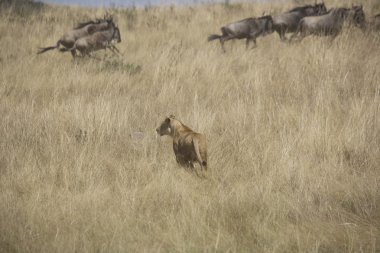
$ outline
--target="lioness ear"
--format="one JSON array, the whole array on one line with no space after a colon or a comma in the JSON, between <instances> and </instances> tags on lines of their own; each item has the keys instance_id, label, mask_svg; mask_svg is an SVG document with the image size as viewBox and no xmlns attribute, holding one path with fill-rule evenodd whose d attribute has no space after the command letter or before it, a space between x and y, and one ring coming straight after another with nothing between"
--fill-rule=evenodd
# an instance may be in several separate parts
<instances>
[{"instance_id":1,"label":"lioness ear","mask_svg":"<svg viewBox=\"0 0 380 253\"><path fill-rule=\"evenodd\" d=\"M170 123L170 118L169 117L165 119L165 123L168 123L166 124Z\"/></svg>"},{"instance_id":2,"label":"lioness ear","mask_svg":"<svg viewBox=\"0 0 380 253\"><path fill-rule=\"evenodd\" d=\"M172 113L169 117L169 118L174 119L175 119L175 117Z\"/></svg>"}]
</instances>

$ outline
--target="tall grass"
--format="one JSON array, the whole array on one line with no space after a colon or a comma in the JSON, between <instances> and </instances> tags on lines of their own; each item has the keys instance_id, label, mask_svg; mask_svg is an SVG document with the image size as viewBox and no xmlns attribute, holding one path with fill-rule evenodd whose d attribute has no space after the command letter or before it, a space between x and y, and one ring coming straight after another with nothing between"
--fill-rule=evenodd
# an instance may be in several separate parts
<instances>
[{"instance_id":1,"label":"tall grass","mask_svg":"<svg viewBox=\"0 0 380 253\"><path fill-rule=\"evenodd\" d=\"M260 16L264 10L280 11L288 9L290 5L246 4L111 10L121 30L122 42L118 46L123 56L102 61L87 59L72 61L71 55L52 51L36 56L36 47L54 45L61 35L77 22L87 18L102 17L105 9L86 9L48 6L27 15L18 15L4 8L0 20L0 252L380 252L380 241L380 59L379 36L347 28L332 42L325 38L310 37L295 46L280 42L277 33L258 39L258 48L246 51L244 41L226 42L227 54L222 53L218 42L209 43L205 40L210 33L216 33L223 24L249 16ZM176 165L170 138L156 136L154 129L168 114L173 114L191 128L206 135L209 148L209 170L202 179ZM144 132L144 138L133 138L135 132ZM341 2L330 1L325 4L331 7ZM103 57L105 52L98 52L96 56Z\"/></svg>"}]
</instances>

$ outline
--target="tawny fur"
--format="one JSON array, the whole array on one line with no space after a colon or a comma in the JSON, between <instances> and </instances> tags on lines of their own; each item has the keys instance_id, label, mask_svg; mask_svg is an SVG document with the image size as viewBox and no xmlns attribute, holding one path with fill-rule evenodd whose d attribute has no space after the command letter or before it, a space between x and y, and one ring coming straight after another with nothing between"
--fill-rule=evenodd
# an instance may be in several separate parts
<instances>
[{"instance_id":1,"label":"tawny fur","mask_svg":"<svg viewBox=\"0 0 380 253\"><path fill-rule=\"evenodd\" d=\"M207 170L207 147L205 135L195 132L175 118L174 116L170 116L165 119L162 123L156 130L158 134L162 135L170 135L173 139L173 148L176 158L176 160L181 166L194 168L193 162L198 162L200 165L202 170Z\"/></svg>"}]
</instances>

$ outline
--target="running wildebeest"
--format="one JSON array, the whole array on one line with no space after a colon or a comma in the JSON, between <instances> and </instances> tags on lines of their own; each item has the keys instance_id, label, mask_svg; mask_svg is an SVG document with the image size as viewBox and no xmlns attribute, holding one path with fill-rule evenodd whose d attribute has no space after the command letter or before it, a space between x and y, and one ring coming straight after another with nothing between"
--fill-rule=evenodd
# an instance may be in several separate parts
<instances>
[{"instance_id":1,"label":"running wildebeest","mask_svg":"<svg viewBox=\"0 0 380 253\"><path fill-rule=\"evenodd\" d=\"M57 41L56 46L41 48L37 54L41 54L49 50L56 49L58 49L60 45L61 45L66 48L72 48L74 45L75 41L79 39L80 38L90 35L98 31L107 30L112 22L112 18L107 18L109 19L104 18L103 20L92 21L81 23L80 23L72 30L66 33Z\"/></svg>"},{"instance_id":2,"label":"running wildebeest","mask_svg":"<svg viewBox=\"0 0 380 253\"><path fill-rule=\"evenodd\" d=\"M246 39L246 48L248 49L250 41L253 41L255 48L256 44L256 38L260 36L264 36L273 32L272 29L273 21L271 16L267 15L268 16L264 16L256 18L249 18L245 19L232 23L226 25L221 28L222 35L218 35L214 34L208 37L208 41L213 41L211 40L219 39L223 51L225 53L224 42L233 39Z\"/></svg>"},{"instance_id":3,"label":"running wildebeest","mask_svg":"<svg viewBox=\"0 0 380 253\"><path fill-rule=\"evenodd\" d=\"M316 16L326 14L327 10L324 3L312 5L308 5L300 7L296 7L289 11L273 17L273 28L279 35L281 40L283 41L287 39L285 35L287 33L292 33L296 31L299 23L302 18L309 16Z\"/></svg>"},{"instance_id":4,"label":"running wildebeest","mask_svg":"<svg viewBox=\"0 0 380 253\"><path fill-rule=\"evenodd\" d=\"M291 41L297 37L300 42L304 37L312 34L322 36L332 36L333 40L341 31L345 22L348 22L363 29L365 24L365 17L362 6L354 6L351 8L336 8L331 10L326 14L321 16L307 17L303 18L300 22L297 32L292 35Z\"/></svg>"},{"instance_id":5,"label":"running wildebeest","mask_svg":"<svg viewBox=\"0 0 380 253\"><path fill-rule=\"evenodd\" d=\"M119 51L114 45L114 43L121 43L121 38L119 28L112 22L108 30L99 31L85 37L79 38L74 44L72 48L61 48L60 51L63 52L71 51L71 53L74 58L76 57L76 49L81 53L82 56L88 55L87 56L91 57L90 53L97 50L109 48L114 54L116 49L118 53Z\"/></svg>"}]
</instances>

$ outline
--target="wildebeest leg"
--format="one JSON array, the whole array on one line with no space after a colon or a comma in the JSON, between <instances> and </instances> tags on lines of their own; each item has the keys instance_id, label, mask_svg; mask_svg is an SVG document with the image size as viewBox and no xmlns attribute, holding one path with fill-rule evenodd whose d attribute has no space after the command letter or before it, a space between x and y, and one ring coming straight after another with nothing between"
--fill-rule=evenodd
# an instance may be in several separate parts
<instances>
[{"instance_id":1,"label":"wildebeest leg","mask_svg":"<svg viewBox=\"0 0 380 253\"><path fill-rule=\"evenodd\" d=\"M118 55L117 54L114 49L110 46L109 49L114 55Z\"/></svg>"},{"instance_id":2,"label":"wildebeest leg","mask_svg":"<svg viewBox=\"0 0 380 253\"><path fill-rule=\"evenodd\" d=\"M299 37L298 38L297 42L300 42L307 36L311 34L301 33Z\"/></svg>"},{"instance_id":3,"label":"wildebeest leg","mask_svg":"<svg viewBox=\"0 0 380 253\"><path fill-rule=\"evenodd\" d=\"M81 57L83 58L87 53L88 52L81 48L77 50L79 51Z\"/></svg>"},{"instance_id":4,"label":"wildebeest leg","mask_svg":"<svg viewBox=\"0 0 380 253\"><path fill-rule=\"evenodd\" d=\"M253 49L257 47L256 38L257 37L253 37L251 40L253 41L253 45L251 49Z\"/></svg>"},{"instance_id":5,"label":"wildebeest leg","mask_svg":"<svg viewBox=\"0 0 380 253\"><path fill-rule=\"evenodd\" d=\"M118 53L121 54L120 52L115 45L112 45L110 48L114 50Z\"/></svg>"},{"instance_id":6,"label":"wildebeest leg","mask_svg":"<svg viewBox=\"0 0 380 253\"><path fill-rule=\"evenodd\" d=\"M328 48L330 48L332 46L335 39L338 35L338 33L333 33L335 34L330 35L328 39Z\"/></svg>"},{"instance_id":7,"label":"wildebeest leg","mask_svg":"<svg viewBox=\"0 0 380 253\"><path fill-rule=\"evenodd\" d=\"M224 46L225 38L223 37L221 37L220 40L221 47L223 52L225 53L226 51Z\"/></svg>"},{"instance_id":8,"label":"wildebeest leg","mask_svg":"<svg viewBox=\"0 0 380 253\"><path fill-rule=\"evenodd\" d=\"M298 43L302 41L307 35L303 33L299 34L301 35L295 35L297 34L292 35L292 37L290 39L290 43L298 42L296 43Z\"/></svg>"},{"instance_id":9,"label":"wildebeest leg","mask_svg":"<svg viewBox=\"0 0 380 253\"><path fill-rule=\"evenodd\" d=\"M107 55L107 51L105 47L104 50L105 53L104 54L103 61L105 59Z\"/></svg>"},{"instance_id":10,"label":"wildebeest leg","mask_svg":"<svg viewBox=\"0 0 380 253\"><path fill-rule=\"evenodd\" d=\"M303 38L307 36L306 32L303 29L302 31L302 27L299 27L295 33L291 36L289 41L290 43L295 42L300 42Z\"/></svg>"},{"instance_id":11,"label":"wildebeest leg","mask_svg":"<svg viewBox=\"0 0 380 253\"><path fill-rule=\"evenodd\" d=\"M96 57L90 54L90 53L86 53L86 54L89 58L95 59L95 60L101 61L102 59L99 58L98 57ZM103 60L104 60L104 59Z\"/></svg>"},{"instance_id":12,"label":"wildebeest leg","mask_svg":"<svg viewBox=\"0 0 380 253\"><path fill-rule=\"evenodd\" d=\"M289 41L290 43L294 42L296 38L298 37L298 32L296 32L290 37ZM299 41L299 39L298 39L295 41Z\"/></svg>"},{"instance_id":13,"label":"wildebeest leg","mask_svg":"<svg viewBox=\"0 0 380 253\"><path fill-rule=\"evenodd\" d=\"M71 50L71 54L74 59L76 56L76 49L72 49L74 50Z\"/></svg>"},{"instance_id":14,"label":"wildebeest leg","mask_svg":"<svg viewBox=\"0 0 380 253\"><path fill-rule=\"evenodd\" d=\"M248 49L249 45L250 38L247 38L246 41L246 49Z\"/></svg>"},{"instance_id":15,"label":"wildebeest leg","mask_svg":"<svg viewBox=\"0 0 380 253\"><path fill-rule=\"evenodd\" d=\"M283 30L281 36L281 41L286 41L287 39L287 38L285 34L285 30Z\"/></svg>"},{"instance_id":16,"label":"wildebeest leg","mask_svg":"<svg viewBox=\"0 0 380 253\"><path fill-rule=\"evenodd\" d=\"M256 39L258 35L259 37L260 33L253 33L251 34L250 34L248 39L252 41L253 42L253 46L250 48L252 49L256 47ZM247 47L248 49L248 44Z\"/></svg>"},{"instance_id":17,"label":"wildebeest leg","mask_svg":"<svg viewBox=\"0 0 380 253\"><path fill-rule=\"evenodd\" d=\"M338 35L339 35L340 31L333 31L331 34L330 41L333 42Z\"/></svg>"},{"instance_id":18,"label":"wildebeest leg","mask_svg":"<svg viewBox=\"0 0 380 253\"><path fill-rule=\"evenodd\" d=\"M286 29L285 25L280 25L276 28L278 29L276 30L279 35L279 36L281 40L281 41L285 41L287 39L285 35Z\"/></svg>"},{"instance_id":19,"label":"wildebeest leg","mask_svg":"<svg viewBox=\"0 0 380 253\"><path fill-rule=\"evenodd\" d=\"M91 52L89 50L85 50L87 51L84 51L83 56L84 58L86 55L90 58L93 58L99 60L101 60L97 58L93 56L92 56Z\"/></svg>"},{"instance_id":20,"label":"wildebeest leg","mask_svg":"<svg viewBox=\"0 0 380 253\"><path fill-rule=\"evenodd\" d=\"M221 37L220 40L221 46L224 53L226 52L224 45L224 41L225 42L234 38L235 37L229 36L225 37Z\"/></svg>"},{"instance_id":21,"label":"wildebeest leg","mask_svg":"<svg viewBox=\"0 0 380 253\"><path fill-rule=\"evenodd\" d=\"M119 55L119 53L114 50L116 49L118 51L117 49L112 46L110 47L109 48L114 55Z\"/></svg>"}]
</instances>

